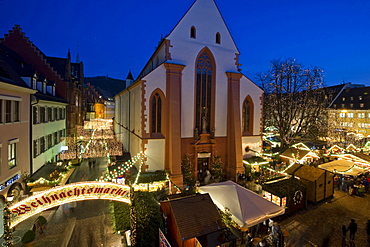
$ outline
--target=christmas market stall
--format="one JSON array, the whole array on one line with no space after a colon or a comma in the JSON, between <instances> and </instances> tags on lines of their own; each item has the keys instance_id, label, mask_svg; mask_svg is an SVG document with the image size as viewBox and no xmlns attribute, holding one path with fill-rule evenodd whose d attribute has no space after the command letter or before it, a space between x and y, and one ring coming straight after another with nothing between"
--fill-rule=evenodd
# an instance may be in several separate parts
<instances>
[{"instance_id":1,"label":"christmas market stall","mask_svg":"<svg viewBox=\"0 0 370 247\"><path fill-rule=\"evenodd\" d=\"M231 181L227 181L225 182L215 183L208 185L199 187L200 193L209 193L212 199L219 209L222 211L230 210L231 217L238 225L242 229L248 229L248 228L285 213L285 208L277 205L267 200L261 196Z\"/></svg>"},{"instance_id":2,"label":"christmas market stall","mask_svg":"<svg viewBox=\"0 0 370 247\"><path fill-rule=\"evenodd\" d=\"M307 187L307 200L313 203L316 203L325 199L333 196L334 192L334 175L333 173L320 168L317 168L310 166L298 164L292 164L285 172L288 174L299 178L302 183Z\"/></svg>"},{"instance_id":3,"label":"christmas market stall","mask_svg":"<svg viewBox=\"0 0 370 247\"><path fill-rule=\"evenodd\" d=\"M262 186L262 194L264 198L278 205L278 206L285 207L286 213L290 213L297 210L301 208L305 208L307 204L307 191L306 186L297 179L289 176L279 178L270 180L266 182Z\"/></svg>"},{"instance_id":4,"label":"christmas market stall","mask_svg":"<svg viewBox=\"0 0 370 247\"><path fill-rule=\"evenodd\" d=\"M303 149L296 147L291 147L284 151L280 156L282 161L288 163L286 164L298 163L302 164L303 163L310 163L319 158L319 157L315 152L308 149Z\"/></svg>"},{"instance_id":5,"label":"christmas market stall","mask_svg":"<svg viewBox=\"0 0 370 247\"><path fill-rule=\"evenodd\" d=\"M337 173L350 176L358 176L358 175L363 173L364 171L364 169L355 165L355 163L351 161L343 159L340 159L325 163L324 163L318 166L321 168L334 173Z\"/></svg>"},{"instance_id":6,"label":"christmas market stall","mask_svg":"<svg viewBox=\"0 0 370 247\"><path fill-rule=\"evenodd\" d=\"M235 242L238 237L225 225L217 208L209 195L210 194L198 194L190 196L177 198L161 202L161 209L166 220L167 230L164 234L172 246L235 246Z\"/></svg>"}]
</instances>

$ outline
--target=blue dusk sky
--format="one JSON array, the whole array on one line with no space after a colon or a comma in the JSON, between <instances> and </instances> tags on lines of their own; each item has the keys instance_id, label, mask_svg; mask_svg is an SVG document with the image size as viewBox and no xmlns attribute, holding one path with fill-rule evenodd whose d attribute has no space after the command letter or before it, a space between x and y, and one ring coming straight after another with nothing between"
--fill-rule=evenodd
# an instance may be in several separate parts
<instances>
[{"instance_id":1,"label":"blue dusk sky","mask_svg":"<svg viewBox=\"0 0 370 247\"><path fill-rule=\"evenodd\" d=\"M370 85L370 0L364 0L220 0L215 0L240 52L240 61L243 73L258 84L256 74L267 71L271 60L282 58L295 58L301 65L321 67L325 72L325 81L327 86L348 82ZM16 24L20 26L28 38L47 56L66 57L69 48L71 51L73 63L78 53L85 66L85 76L107 75L112 78L125 79L130 68L135 78L152 54L162 35L167 36L195 0L143 0L139 1L119 0L0 0L0 32L2 37Z\"/></svg>"}]
</instances>

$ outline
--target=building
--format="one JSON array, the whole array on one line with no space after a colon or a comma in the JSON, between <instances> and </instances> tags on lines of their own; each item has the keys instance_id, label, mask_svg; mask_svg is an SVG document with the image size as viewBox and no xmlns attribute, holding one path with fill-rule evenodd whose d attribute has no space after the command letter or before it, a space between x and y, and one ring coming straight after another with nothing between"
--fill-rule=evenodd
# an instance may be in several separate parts
<instances>
[{"instance_id":1,"label":"building","mask_svg":"<svg viewBox=\"0 0 370 247\"><path fill-rule=\"evenodd\" d=\"M220 213L215 204L212 200L209 194L200 194L196 195L163 201L161 203L161 210L167 222L165 222L167 231L166 236L172 246L182 246L186 247L203 246L220 246L226 243L231 246L237 241L232 241L238 238L230 232L230 234L224 234L228 232L228 228L223 222Z\"/></svg>"},{"instance_id":2,"label":"building","mask_svg":"<svg viewBox=\"0 0 370 247\"><path fill-rule=\"evenodd\" d=\"M356 141L365 138L370 137L370 87L366 87L363 85L356 85L349 83L343 86L343 88L331 104L328 109L330 128L335 130L332 135L332 138L337 142L343 144L342 148L346 148L351 143L357 145Z\"/></svg>"},{"instance_id":3,"label":"building","mask_svg":"<svg viewBox=\"0 0 370 247\"><path fill-rule=\"evenodd\" d=\"M30 134L30 118L31 114L30 109L31 97L37 91L28 87L28 86L17 73L8 62L9 60L5 51L0 48L0 195L14 194L15 200L19 199L22 188L23 176L25 172L30 172L31 155Z\"/></svg>"},{"instance_id":4,"label":"building","mask_svg":"<svg viewBox=\"0 0 370 247\"><path fill-rule=\"evenodd\" d=\"M56 84L53 82L49 82L45 76L34 69L28 64L24 60L21 56L10 49L0 44L0 47L9 64L16 73L23 80L27 87L36 91L32 96L29 108L31 109L30 116L30 125L31 151L32 161L28 172L33 173L49 162L54 162L58 160L58 155L61 151L62 146L65 145L64 140L66 133L66 121L65 121L67 101L61 98L56 95Z\"/></svg>"},{"instance_id":5,"label":"building","mask_svg":"<svg viewBox=\"0 0 370 247\"><path fill-rule=\"evenodd\" d=\"M67 57L67 58L48 57L26 37L19 25L15 25L0 41L0 43L15 52L33 69L46 78L48 83L55 83L55 94L68 102L66 114L66 135L70 137L75 137L77 133L77 129L76 126L83 126L83 122L86 114L86 105L83 93L83 88L82 86L84 82L83 63L79 61L75 63L71 62L71 56L69 51Z\"/></svg>"},{"instance_id":6,"label":"building","mask_svg":"<svg viewBox=\"0 0 370 247\"><path fill-rule=\"evenodd\" d=\"M86 91L87 105L86 120L89 120L97 118L104 119L112 119L114 116L114 110L115 110L113 97L114 97L111 92L103 89L99 87L96 88L96 87L89 83L84 84Z\"/></svg>"},{"instance_id":7,"label":"building","mask_svg":"<svg viewBox=\"0 0 370 247\"><path fill-rule=\"evenodd\" d=\"M242 161L246 146L255 151L261 150L262 141L261 136L262 101L263 90L240 72L238 58L240 53L224 21L218 8L213 0L197 0L193 4L169 34L163 38L135 81L127 84L127 88L115 96L115 131L119 139L123 141L125 149L133 155L143 150L147 158L142 170L167 170L171 176L171 181L180 186L182 185L181 162L184 155L189 154L194 165L193 175L203 174L210 169L213 156L220 156L225 164L224 169L229 179L235 180L237 172L245 172Z\"/></svg>"}]
</instances>

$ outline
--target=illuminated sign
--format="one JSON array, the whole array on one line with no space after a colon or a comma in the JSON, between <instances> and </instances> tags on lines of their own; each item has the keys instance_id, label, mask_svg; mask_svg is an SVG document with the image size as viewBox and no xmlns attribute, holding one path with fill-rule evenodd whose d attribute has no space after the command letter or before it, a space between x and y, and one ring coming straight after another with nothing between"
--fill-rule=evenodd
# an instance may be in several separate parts
<instances>
[{"instance_id":1,"label":"illuminated sign","mask_svg":"<svg viewBox=\"0 0 370 247\"><path fill-rule=\"evenodd\" d=\"M30 217L35 215L43 211L57 206L75 201L98 199L102 199L119 201L127 203L130 203L130 186L106 182L81 182L79 183L69 184L62 186L58 186L27 198L9 207L12 214L11 217L11 228Z\"/></svg>"},{"instance_id":2,"label":"illuminated sign","mask_svg":"<svg viewBox=\"0 0 370 247\"><path fill-rule=\"evenodd\" d=\"M0 191L11 185L20 178L20 174L17 174L11 178L4 183L2 184L0 184Z\"/></svg>"}]
</instances>

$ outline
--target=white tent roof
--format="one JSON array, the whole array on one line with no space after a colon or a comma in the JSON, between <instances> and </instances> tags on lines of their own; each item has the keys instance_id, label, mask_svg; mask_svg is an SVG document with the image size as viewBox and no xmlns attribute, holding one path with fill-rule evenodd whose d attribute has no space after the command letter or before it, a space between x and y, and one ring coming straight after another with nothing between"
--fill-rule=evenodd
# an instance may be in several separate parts
<instances>
[{"instance_id":1,"label":"white tent roof","mask_svg":"<svg viewBox=\"0 0 370 247\"><path fill-rule=\"evenodd\" d=\"M329 162L319 165L320 168L327 170L334 173L343 173L343 174L355 176L360 174L364 172L364 170L358 167L356 167L354 162L348 160L342 159L338 159L340 160L337 160Z\"/></svg>"},{"instance_id":2,"label":"white tent roof","mask_svg":"<svg viewBox=\"0 0 370 247\"><path fill-rule=\"evenodd\" d=\"M199 187L201 193L209 193L209 194L214 202L220 210L225 211L225 207L229 209L233 220L241 227L245 228L250 227L269 219L285 213L285 209L267 200L261 196L231 181L225 181L227 182L216 183Z\"/></svg>"}]
</instances>

